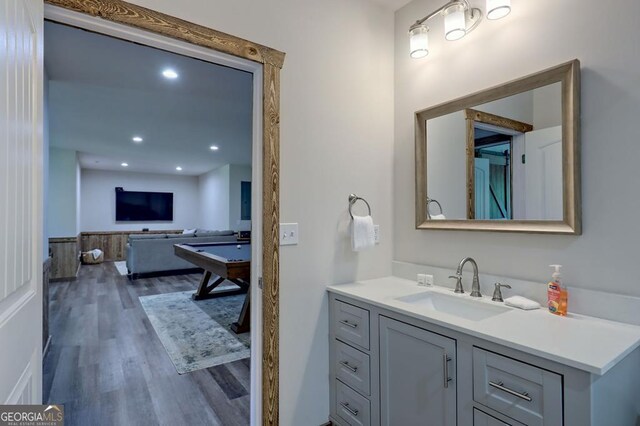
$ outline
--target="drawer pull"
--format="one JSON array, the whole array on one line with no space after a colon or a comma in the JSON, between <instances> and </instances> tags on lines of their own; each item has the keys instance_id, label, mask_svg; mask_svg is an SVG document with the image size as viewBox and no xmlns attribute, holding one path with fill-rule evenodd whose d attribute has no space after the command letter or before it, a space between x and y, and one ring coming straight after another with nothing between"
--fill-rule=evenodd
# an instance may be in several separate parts
<instances>
[{"instance_id":1,"label":"drawer pull","mask_svg":"<svg viewBox=\"0 0 640 426\"><path fill-rule=\"evenodd\" d=\"M351 323L345 320L340 320L339 322L344 325L353 328L357 328L358 325L356 324Z\"/></svg>"},{"instance_id":2,"label":"drawer pull","mask_svg":"<svg viewBox=\"0 0 640 426\"><path fill-rule=\"evenodd\" d=\"M495 382L489 381L489 385L497 389L505 392L511 395L515 396L524 400L528 402L532 402L532 398L527 394L529 393L525 392L521 393L508 388L504 386L503 382L493 383Z\"/></svg>"},{"instance_id":3,"label":"drawer pull","mask_svg":"<svg viewBox=\"0 0 640 426\"><path fill-rule=\"evenodd\" d=\"M358 416L359 411L358 409L354 409L350 407L349 403L345 402L341 402L340 405L353 416Z\"/></svg>"},{"instance_id":4,"label":"drawer pull","mask_svg":"<svg viewBox=\"0 0 640 426\"><path fill-rule=\"evenodd\" d=\"M340 361L340 363L341 365L354 373L356 373L358 369L358 367L351 366L347 361Z\"/></svg>"},{"instance_id":5,"label":"drawer pull","mask_svg":"<svg viewBox=\"0 0 640 426\"><path fill-rule=\"evenodd\" d=\"M443 360L444 380L444 388L448 388L449 384L449 382L453 379L449 377L449 373L448 364L450 360L451 362L451 358L445 353L443 356Z\"/></svg>"}]
</instances>

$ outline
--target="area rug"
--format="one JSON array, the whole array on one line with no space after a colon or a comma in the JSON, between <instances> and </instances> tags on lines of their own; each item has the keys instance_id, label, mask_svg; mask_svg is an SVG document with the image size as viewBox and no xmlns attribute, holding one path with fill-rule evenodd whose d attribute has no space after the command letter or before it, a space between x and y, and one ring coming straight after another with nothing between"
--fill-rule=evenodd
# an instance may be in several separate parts
<instances>
[{"instance_id":1,"label":"area rug","mask_svg":"<svg viewBox=\"0 0 640 426\"><path fill-rule=\"evenodd\" d=\"M250 332L237 335L230 330L230 325L237 319L246 295L223 296L219 298L197 301L191 300L192 291L186 291L138 297L144 310L179 374L183 374L249 357L250 353Z\"/></svg>"},{"instance_id":2,"label":"area rug","mask_svg":"<svg viewBox=\"0 0 640 426\"><path fill-rule=\"evenodd\" d=\"M114 263L114 267L115 266L119 273L119 274L124 276L128 275L128 271L126 265L126 261L117 261L115 262Z\"/></svg>"}]
</instances>

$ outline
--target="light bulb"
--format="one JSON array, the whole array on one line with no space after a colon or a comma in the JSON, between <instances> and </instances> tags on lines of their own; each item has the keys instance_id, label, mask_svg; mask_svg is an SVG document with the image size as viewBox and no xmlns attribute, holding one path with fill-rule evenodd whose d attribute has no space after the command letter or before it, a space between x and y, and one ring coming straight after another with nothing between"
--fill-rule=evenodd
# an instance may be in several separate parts
<instances>
[{"instance_id":1,"label":"light bulb","mask_svg":"<svg viewBox=\"0 0 640 426\"><path fill-rule=\"evenodd\" d=\"M458 40L466 35L466 27L465 10L464 5L460 3L456 3L444 10L443 14L444 18L445 38L450 41Z\"/></svg>"},{"instance_id":2,"label":"light bulb","mask_svg":"<svg viewBox=\"0 0 640 426\"><path fill-rule=\"evenodd\" d=\"M409 32L410 50L410 56L415 59L422 58L428 55L428 34L429 28L424 25L418 25L411 28Z\"/></svg>"},{"instance_id":3,"label":"light bulb","mask_svg":"<svg viewBox=\"0 0 640 426\"><path fill-rule=\"evenodd\" d=\"M486 4L487 12L487 18L490 20L496 20L504 17L510 13L511 9L510 0L487 0Z\"/></svg>"}]
</instances>

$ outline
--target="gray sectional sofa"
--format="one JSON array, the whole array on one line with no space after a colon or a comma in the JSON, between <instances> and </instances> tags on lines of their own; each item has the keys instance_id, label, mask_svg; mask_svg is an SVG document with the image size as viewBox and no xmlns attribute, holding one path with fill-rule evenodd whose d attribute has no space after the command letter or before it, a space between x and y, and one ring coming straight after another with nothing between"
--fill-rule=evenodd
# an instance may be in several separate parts
<instances>
[{"instance_id":1,"label":"gray sectional sofa","mask_svg":"<svg viewBox=\"0 0 640 426\"><path fill-rule=\"evenodd\" d=\"M126 264L130 279L135 279L142 276L161 275L167 275L172 272L177 273L196 268L193 264L179 257L174 254L173 244L194 243L229 242L237 241L237 237L235 231L215 231L196 229L196 233L186 234L130 234L126 248Z\"/></svg>"}]
</instances>

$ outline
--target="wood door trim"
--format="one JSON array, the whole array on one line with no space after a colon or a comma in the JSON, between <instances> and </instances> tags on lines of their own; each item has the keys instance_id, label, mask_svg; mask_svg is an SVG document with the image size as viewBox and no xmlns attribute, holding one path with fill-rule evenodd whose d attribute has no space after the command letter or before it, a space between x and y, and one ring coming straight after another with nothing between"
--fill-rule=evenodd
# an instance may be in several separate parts
<instances>
[{"instance_id":1,"label":"wood door trim","mask_svg":"<svg viewBox=\"0 0 640 426\"><path fill-rule=\"evenodd\" d=\"M140 29L263 64L262 70L263 78L263 218L262 251L263 306L262 413L263 424L279 425L279 238L278 234L279 220L279 178L280 162L279 158L280 116L280 71L286 54L277 50L162 13L119 0L44 0L47 4Z\"/></svg>"},{"instance_id":2,"label":"wood door trim","mask_svg":"<svg viewBox=\"0 0 640 426\"><path fill-rule=\"evenodd\" d=\"M478 122L512 130L522 133L533 131L533 125L506 117L501 116L469 108L465 108L464 112L466 124L466 151L467 163L466 167L467 179L467 220L475 220L475 128L474 123Z\"/></svg>"}]
</instances>

